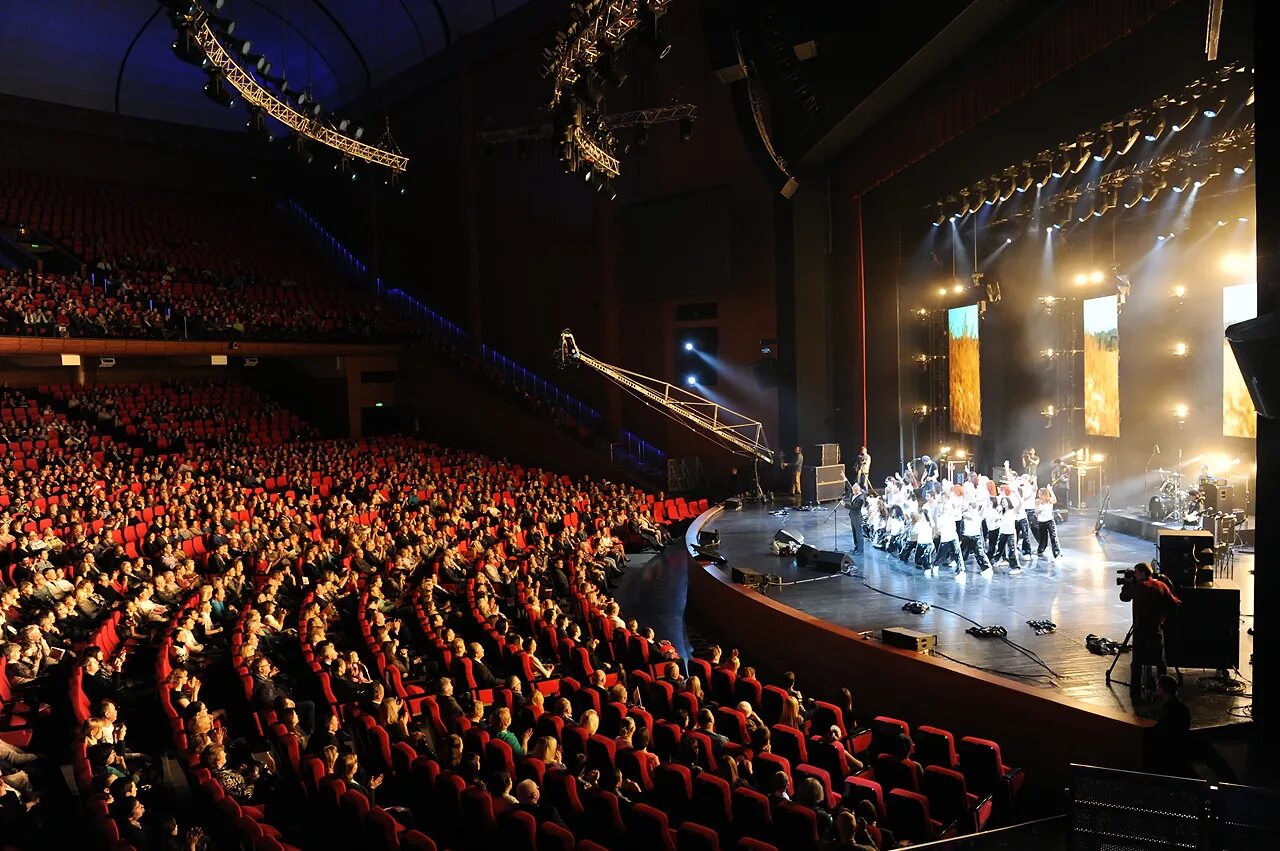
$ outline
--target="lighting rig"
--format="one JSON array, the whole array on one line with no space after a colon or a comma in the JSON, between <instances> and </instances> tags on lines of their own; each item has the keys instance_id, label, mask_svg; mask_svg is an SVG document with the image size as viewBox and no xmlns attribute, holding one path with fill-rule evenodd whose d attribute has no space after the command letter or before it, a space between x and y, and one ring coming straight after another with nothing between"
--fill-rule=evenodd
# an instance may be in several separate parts
<instances>
[{"instance_id":1,"label":"lighting rig","mask_svg":"<svg viewBox=\"0 0 1280 851\"><path fill-rule=\"evenodd\" d=\"M388 172L387 182L398 187L408 164L391 134L389 126L375 145L363 142L364 130L347 119L325 114L309 88L299 92L292 90L284 77L271 74L272 66L265 56L251 52L251 42L235 34L235 21L214 14L222 8L224 0L163 0L177 34L171 48L179 58L204 69L209 78L203 90L211 100L228 107L234 106L238 94L251 110L247 128L270 141L270 133L264 118L269 116L293 131L290 145L307 163L313 159L305 143L310 140L333 149L341 155L339 166L344 173L354 175L353 165L357 161L386 168Z\"/></svg>"},{"instance_id":2,"label":"lighting rig","mask_svg":"<svg viewBox=\"0 0 1280 851\"><path fill-rule=\"evenodd\" d=\"M1121 117L1043 151L1032 158L1011 166L929 205L935 227L958 220L985 207L999 205L1033 188L1042 189L1055 180L1064 180L1083 171L1090 161L1098 163L1129 154L1140 138L1153 143L1163 136L1181 133L1198 120L1209 120L1221 115L1234 96L1245 107L1253 105L1252 69L1241 63L1223 65L1213 76L1192 82L1178 94L1158 97L1149 107L1131 110ZM1047 205L1056 213L1051 226L1062 227L1074 219L1082 222L1123 204L1126 209L1152 198L1169 185L1158 183L1177 159L1178 154L1162 154L1141 165L1114 170L1088 186L1057 193ZM1211 147L1226 158L1252 161L1247 149L1253 144L1253 123L1220 133L1211 140L1185 149L1186 153L1202 152ZM1092 205L1077 215L1073 205L1086 193L1098 190L1115 190L1099 192ZM1120 191L1129 177L1151 177L1150 182L1134 184L1127 193Z\"/></svg>"},{"instance_id":3,"label":"lighting rig","mask_svg":"<svg viewBox=\"0 0 1280 851\"><path fill-rule=\"evenodd\" d=\"M632 35L637 30L659 59L669 54L671 46L662 33L661 20L673 0L592 0L571 6L572 20L567 27L556 34L554 45L543 50L543 76L554 79L549 106L553 114L552 134L567 172L576 172L584 168L606 182L620 175L620 163L615 153L618 143L601 110L605 84L620 86L627 78L619 63ZM685 138L691 133L692 117L679 118Z\"/></svg>"}]
</instances>

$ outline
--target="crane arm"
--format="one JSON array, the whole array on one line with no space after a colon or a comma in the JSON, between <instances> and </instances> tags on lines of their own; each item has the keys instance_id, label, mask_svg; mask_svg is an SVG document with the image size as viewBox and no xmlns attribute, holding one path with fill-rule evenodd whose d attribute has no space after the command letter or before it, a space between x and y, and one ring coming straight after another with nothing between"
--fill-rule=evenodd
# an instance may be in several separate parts
<instances>
[{"instance_id":1,"label":"crane arm","mask_svg":"<svg viewBox=\"0 0 1280 851\"><path fill-rule=\"evenodd\" d=\"M606 363L580 350L571 331L567 329L561 333L561 343L557 356L563 368L576 362L600 373L633 395L677 421L737 454L744 455L766 464L773 464L775 456L767 444L762 423L675 385Z\"/></svg>"}]
</instances>

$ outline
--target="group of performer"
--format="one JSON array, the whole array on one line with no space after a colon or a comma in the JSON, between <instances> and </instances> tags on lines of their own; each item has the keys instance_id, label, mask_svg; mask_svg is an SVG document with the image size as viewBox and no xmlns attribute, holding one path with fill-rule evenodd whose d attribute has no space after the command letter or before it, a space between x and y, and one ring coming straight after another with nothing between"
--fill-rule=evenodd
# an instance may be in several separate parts
<instances>
[{"instance_id":1,"label":"group of performer","mask_svg":"<svg viewBox=\"0 0 1280 851\"><path fill-rule=\"evenodd\" d=\"M1061 559L1055 516L1057 497L1052 487L1038 487L1033 472L1015 475L1007 468L1002 484L970 469L962 483L948 483L939 479L937 463L923 455L917 469L888 477L880 494L866 487L862 476L848 486L846 502L854 534L854 554L862 552L864 539L922 570L935 571L944 564L959 574L972 559L981 571L991 570L995 562L1006 561L1011 572L1019 571L1034 556Z\"/></svg>"}]
</instances>

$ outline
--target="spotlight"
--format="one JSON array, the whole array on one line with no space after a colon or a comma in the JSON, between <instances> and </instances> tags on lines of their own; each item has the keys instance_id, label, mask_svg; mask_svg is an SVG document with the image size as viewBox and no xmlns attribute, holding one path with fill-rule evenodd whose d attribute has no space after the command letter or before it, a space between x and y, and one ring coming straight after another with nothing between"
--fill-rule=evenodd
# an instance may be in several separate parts
<instances>
[{"instance_id":1,"label":"spotlight","mask_svg":"<svg viewBox=\"0 0 1280 851\"><path fill-rule=\"evenodd\" d=\"M1104 273L1100 270L1094 270L1089 275L1089 282L1096 284L1100 283L1105 279Z\"/></svg>"},{"instance_id":2,"label":"spotlight","mask_svg":"<svg viewBox=\"0 0 1280 851\"><path fill-rule=\"evenodd\" d=\"M1105 125L1100 140L1094 144L1092 154L1093 158L1095 162L1103 162L1110 156L1114 148L1112 134L1116 128L1112 125Z\"/></svg>"},{"instance_id":3,"label":"spotlight","mask_svg":"<svg viewBox=\"0 0 1280 851\"><path fill-rule=\"evenodd\" d=\"M227 83L225 75L220 71L211 71L208 76L208 80L204 87L204 93L210 100L224 107L231 107L235 101L234 92Z\"/></svg>"},{"instance_id":4,"label":"spotlight","mask_svg":"<svg viewBox=\"0 0 1280 851\"><path fill-rule=\"evenodd\" d=\"M1116 207L1118 203L1118 190L1113 185L1100 190L1101 200L1096 212L1100 214L1104 213Z\"/></svg>"},{"instance_id":5,"label":"spotlight","mask_svg":"<svg viewBox=\"0 0 1280 851\"><path fill-rule=\"evenodd\" d=\"M639 24L643 40L661 61L671 52L671 45L662 32L661 23L661 16L649 3L641 3L638 9Z\"/></svg>"},{"instance_id":6,"label":"spotlight","mask_svg":"<svg viewBox=\"0 0 1280 851\"><path fill-rule=\"evenodd\" d=\"M994 205L1000 196L1000 182L998 177L992 176L986 183L981 193L981 197L984 204L988 206Z\"/></svg>"},{"instance_id":7,"label":"spotlight","mask_svg":"<svg viewBox=\"0 0 1280 851\"><path fill-rule=\"evenodd\" d=\"M956 283L952 288L952 292L958 295L963 293L965 289L964 285L960 283Z\"/></svg>"},{"instance_id":8,"label":"spotlight","mask_svg":"<svg viewBox=\"0 0 1280 851\"><path fill-rule=\"evenodd\" d=\"M942 225L947 219L947 213L942 202L937 202L935 206L935 218L934 216L933 226L938 227Z\"/></svg>"},{"instance_id":9,"label":"spotlight","mask_svg":"<svg viewBox=\"0 0 1280 851\"><path fill-rule=\"evenodd\" d=\"M1170 292L1172 297L1179 299L1185 298L1188 289L1183 285L1175 285Z\"/></svg>"},{"instance_id":10,"label":"spotlight","mask_svg":"<svg viewBox=\"0 0 1280 851\"><path fill-rule=\"evenodd\" d=\"M938 295L945 297L948 293L948 289L945 287L940 287L938 290Z\"/></svg>"},{"instance_id":11,"label":"spotlight","mask_svg":"<svg viewBox=\"0 0 1280 851\"><path fill-rule=\"evenodd\" d=\"M1197 103L1193 99L1172 108L1180 110L1176 121L1171 126L1172 132L1179 132L1187 128L1194 120L1199 111Z\"/></svg>"},{"instance_id":12,"label":"spotlight","mask_svg":"<svg viewBox=\"0 0 1280 851\"><path fill-rule=\"evenodd\" d=\"M1032 170L1032 166L1030 162L1024 162L1018 172L1015 187L1016 191L1020 193L1027 191L1035 181Z\"/></svg>"},{"instance_id":13,"label":"spotlight","mask_svg":"<svg viewBox=\"0 0 1280 851\"><path fill-rule=\"evenodd\" d=\"M1053 178L1061 178L1070 171L1073 164L1071 156L1067 150L1063 149L1052 157L1052 162L1051 173Z\"/></svg>"},{"instance_id":14,"label":"spotlight","mask_svg":"<svg viewBox=\"0 0 1280 851\"><path fill-rule=\"evenodd\" d=\"M1254 104L1255 98L1255 91L1253 87L1251 87L1245 100L1245 105L1250 106Z\"/></svg>"},{"instance_id":15,"label":"spotlight","mask_svg":"<svg viewBox=\"0 0 1280 851\"><path fill-rule=\"evenodd\" d=\"M1078 286L1086 284L1089 280L1089 276L1085 273L1082 272L1077 274L1074 278L1074 283Z\"/></svg>"},{"instance_id":16,"label":"spotlight","mask_svg":"<svg viewBox=\"0 0 1280 851\"><path fill-rule=\"evenodd\" d=\"M175 55L183 61L200 67L206 58L202 48L190 28L183 28L178 32L177 37L172 43L171 47Z\"/></svg>"},{"instance_id":17,"label":"spotlight","mask_svg":"<svg viewBox=\"0 0 1280 851\"><path fill-rule=\"evenodd\" d=\"M246 124L246 128L254 135L269 143L274 140L266 121L266 116L260 108L252 106L249 110L249 114Z\"/></svg>"},{"instance_id":18,"label":"spotlight","mask_svg":"<svg viewBox=\"0 0 1280 851\"><path fill-rule=\"evenodd\" d=\"M1092 136L1082 135L1077 138L1077 150L1070 169L1071 174L1078 174L1089 160L1091 153L1090 149L1094 140Z\"/></svg>"},{"instance_id":19,"label":"spotlight","mask_svg":"<svg viewBox=\"0 0 1280 851\"><path fill-rule=\"evenodd\" d=\"M679 131L682 139L687 141L691 138L694 128L694 120L691 118L682 118L679 122Z\"/></svg>"},{"instance_id":20,"label":"spotlight","mask_svg":"<svg viewBox=\"0 0 1280 851\"><path fill-rule=\"evenodd\" d=\"M307 149L305 137L300 134L294 134L291 143L291 148L294 154L298 156L304 163L309 165L314 162L314 155Z\"/></svg>"},{"instance_id":21,"label":"spotlight","mask_svg":"<svg viewBox=\"0 0 1280 851\"><path fill-rule=\"evenodd\" d=\"M999 182L999 191L997 200L1002 203L1008 200L1018 188L1018 168L1012 167L1006 171L1004 176Z\"/></svg>"},{"instance_id":22,"label":"spotlight","mask_svg":"<svg viewBox=\"0 0 1280 851\"><path fill-rule=\"evenodd\" d=\"M1159 108L1150 115L1142 125L1142 134L1144 139L1149 142L1153 142L1157 141L1165 128L1165 121L1162 108Z\"/></svg>"},{"instance_id":23,"label":"spotlight","mask_svg":"<svg viewBox=\"0 0 1280 851\"><path fill-rule=\"evenodd\" d=\"M635 144L639 146L643 146L647 144L649 132L647 125L642 124L637 126L635 134Z\"/></svg>"},{"instance_id":24,"label":"spotlight","mask_svg":"<svg viewBox=\"0 0 1280 851\"><path fill-rule=\"evenodd\" d=\"M1105 455L1102 453L1094 453L1091 457L1092 463L1099 464L1105 461Z\"/></svg>"},{"instance_id":25,"label":"spotlight","mask_svg":"<svg viewBox=\"0 0 1280 851\"><path fill-rule=\"evenodd\" d=\"M1124 209L1131 209L1143 200L1143 185L1141 180L1136 177L1131 177L1121 186L1120 195Z\"/></svg>"},{"instance_id":26,"label":"spotlight","mask_svg":"<svg viewBox=\"0 0 1280 851\"><path fill-rule=\"evenodd\" d=\"M686 376L686 385L693 386L697 384L697 378L695 374L690 374Z\"/></svg>"},{"instance_id":27,"label":"spotlight","mask_svg":"<svg viewBox=\"0 0 1280 851\"><path fill-rule=\"evenodd\" d=\"M1036 162L1035 168L1036 180L1035 184L1037 188L1042 188L1047 185L1050 179L1054 176L1052 156L1047 151L1040 155Z\"/></svg>"},{"instance_id":28,"label":"spotlight","mask_svg":"<svg viewBox=\"0 0 1280 851\"><path fill-rule=\"evenodd\" d=\"M1135 119L1123 122L1116 128L1115 145L1114 153L1123 156L1129 152L1141 134L1141 123Z\"/></svg>"},{"instance_id":29,"label":"spotlight","mask_svg":"<svg viewBox=\"0 0 1280 851\"><path fill-rule=\"evenodd\" d=\"M1225 109L1226 101L1225 97L1219 97L1215 99L1211 97L1206 103L1202 111L1202 115L1207 118L1215 118Z\"/></svg>"},{"instance_id":30,"label":"spotlight","mask_svg":"<svg viewBox=\"0 0 1280 851\"><path fill-rule=\"evenodd\" d=\"M228 53L244 56L248 56L252 45L250 41L233 36L228 36L222 40Z\"/></svg>"},{"instance_id":31,"label":"spotlight","mask_svg":"<svg viewBox=\"0 0 1280 851\"><path fill-rule=\"evenodd\" d=\"M1142 200L1148 202L1152 201L1167 184L1167 180L1162 173L1155 173L1144 182L1143 187Z\"/></svg>"},{"instance_id":32,"label":"spotlight","mask_svg":"<svg viewBox=\"0 0 1280 851\"><path fill-rule=\"evenodd\" d=\"M1188 348L1186 342L1178 342L1173 345L1172 350L1173 355L1177 357L1185 357L1188 352Z\"/></svg>"},{"instance_id":33,"label":"spotlight","mask_svg":"<svg viewBox=\"0 0 1280 851\"><path fill-rule=\"evenodd\" d=\"M1184 420L1188 417L1189 412L1189 408L1186 404L1180 403L1173 407L1172 412L1177 419Z\"/></svg>"},{"instance_id":34,"label":"spotlight","mask_svg":"<svg viewBox=\"0 0 1280 851\"><path fill-rule=\"evenodd\" d=\"M684 345L684 350L690 352L694 351L694 344L691 342L686 342Z\"/></svg>"},{"instance_id":35,"label":"spotlight","mask_svg":"<svg viewBox=\"0 0 1280 851\"><path fill-rule=\"evenodd\" d=\"M261 73L270 68L270 63L264 55L251 54L247 56L243 65L256 71Z\"/></svg>"},{"instance_id":36,"label":"spotlight","mask_svg":"<svg viewBox=\"0 0 1280 851\"><path fill-rule=\"evenodd\" d=\"M1226 161L1230 166L1233 173L1237 175L1244 175L1253 164L1253 158L1247 151L1240 149L1235 149L1226 153L1224 157Z\"/></svg>"},{"instance_id":37,"label":"spotlight","mask_svg":"<svg viewBox=\"0 0 1280 851\"><path fill-rule=\"evenodd\" d=\"M1191 179L1185 168L1179 168L1174 174L1170 187L1173 192L1178 193L1184 192L1191 182Z\"/></svg>"},{"instance_id":38,"label":"spotlight","mask_svg":"<svg viewBox=\"0 0 1280 851\"><path fill-rule=\"evenodd\" d=\"M959 460L964 460L967 456L967 452L962 449L957 449L954 453L954 457Z\"/></svg>"}]
</instances>

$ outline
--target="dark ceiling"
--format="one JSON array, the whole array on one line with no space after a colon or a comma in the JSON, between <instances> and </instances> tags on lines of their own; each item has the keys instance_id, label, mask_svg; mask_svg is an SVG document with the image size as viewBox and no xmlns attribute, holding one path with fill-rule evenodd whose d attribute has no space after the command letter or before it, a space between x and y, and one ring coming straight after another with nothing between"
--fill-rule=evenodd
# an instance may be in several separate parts
<instances>
[{"instance_id":1,"label":"dark ceiling","mask_svg":"<svg viewBox=\"0 0 1280 851\"><path fill-rule=\"evenodd\" d=\"M204 76L198 68L179 61L170 49L174 34L159 0L13 0L0 4L0 92L127 115L234 130L243 126L243 111L221 108L201 95ZM253 41L253 52L267 55L275 73L283 67L292 86L311 82L315 94L327 107L338 107L522 5L529 0L227 0L219 14L237 21L236 35Z\"/></svg>"}]
</instances>

